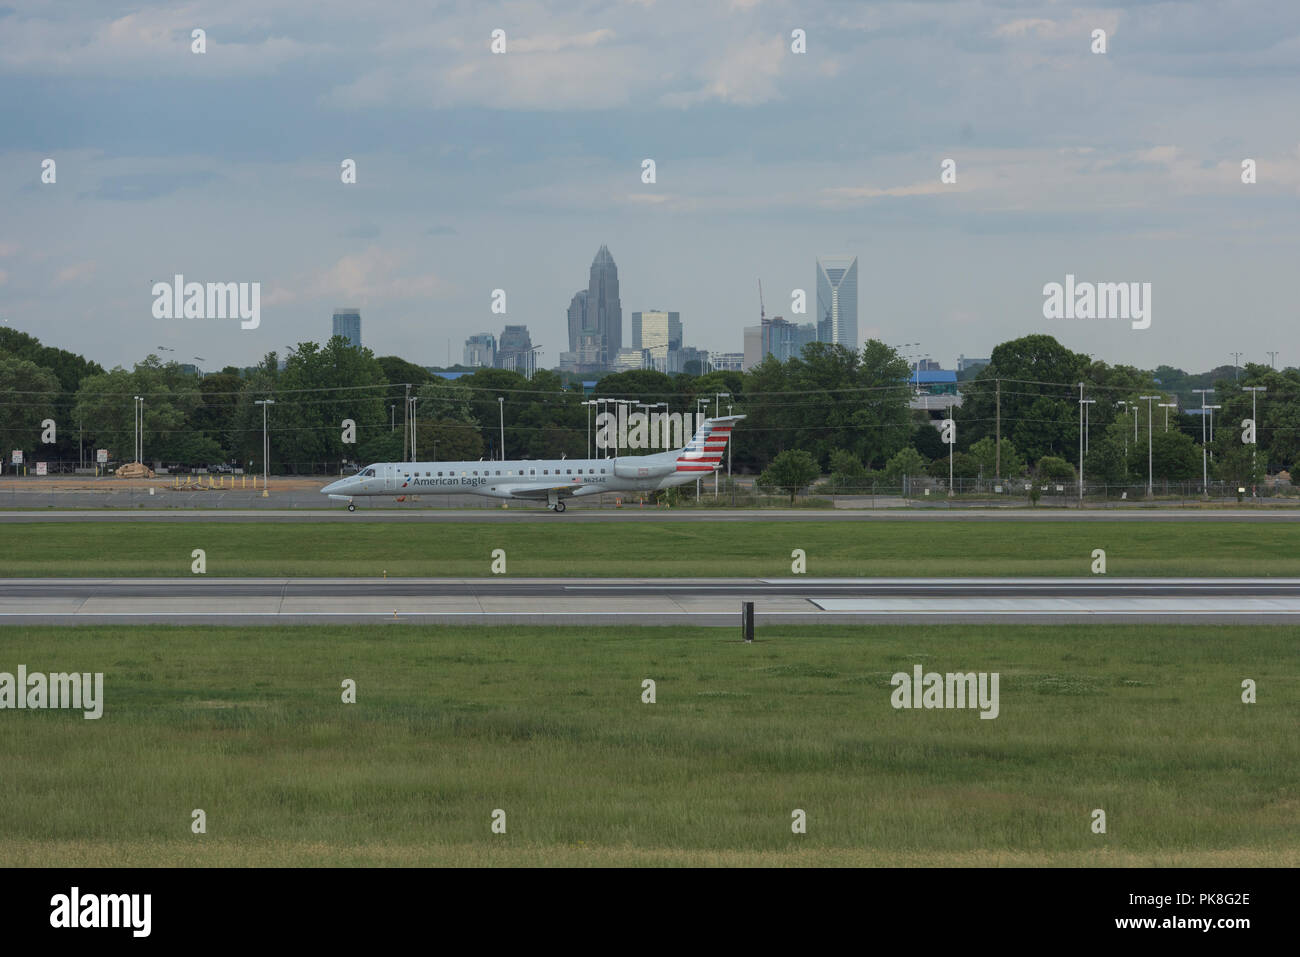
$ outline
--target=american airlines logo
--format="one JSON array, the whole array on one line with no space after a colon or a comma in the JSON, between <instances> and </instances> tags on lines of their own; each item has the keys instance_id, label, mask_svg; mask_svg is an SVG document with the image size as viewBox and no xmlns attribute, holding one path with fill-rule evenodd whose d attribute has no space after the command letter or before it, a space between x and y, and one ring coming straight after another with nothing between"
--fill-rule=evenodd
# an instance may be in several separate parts
<instances>
[{"instance_id":1,"label":"american airlines logo","mask_svg":"<svg viewBox=\"0 0 1300 957\"><path fill-rule=\"evenodd\" d=\"M207 283L185 282L183 274L176 274L172 284L160 282L154 284L150 293L154 296L152 315L159 319L241 319L241 329L256 329L260 324L260 282L211 282Z\"/></svg>"},{"instance_id":2,"label":"american airlines logo","mask_svg":"<svg viewBox=\"0 0 1300 957\"><path fill-rule=\"evenodd\" d=\"M600 449L679 449L686 446L705 416L689 413L652 413L636 412L628 415L625 407L620 406L618 414L603 412L596 417L596 446Z\"/></svg>"}]
</instances>

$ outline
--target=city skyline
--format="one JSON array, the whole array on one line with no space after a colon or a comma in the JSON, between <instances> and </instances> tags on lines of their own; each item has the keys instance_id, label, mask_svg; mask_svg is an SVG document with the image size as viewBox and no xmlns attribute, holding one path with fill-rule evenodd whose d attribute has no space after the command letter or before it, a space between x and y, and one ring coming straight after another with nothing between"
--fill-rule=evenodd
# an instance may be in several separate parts
<instances>
[{"instance_id":1,"label":"city skyline","mask_svg":"<svg viewBox=\"0 0 1300 957\"><path fill-rule=\"evenodd\" d=\"M1298 362L1288 282L1300 201L1300 144L1280 117L1296 113L1300 8L1263 0L1243 19L1213 4L1184 3L1175 28L1156 5L1129 3L1099 11L994 2L865 5L741 3L686 9L613 4L435 9L396 2L358 22L348 13L201 1L182 8L147 2L132 10L0 9L0 71L10 95L0 102L0 323L127 367L161 345L223 367L318 337L320 316L344 301L366 312L366 341L379 353L442 359L445 341L493 325L492 290L508 292L510 321L528 325L552 367L567 344L564 310L581 284L572 267L605 242L624 266L618 298L630 308L669 304L688 317L693 346L733 353L757 315L756 278L762 277L770 313L796 322L795 289L816 309L809 260L834 250L859 258L858 340L941 342L979 356L1006 339L1039 332L1115 363L1197 365L1233 354ZM1140 333L1117 321L1045 319L1041 289L1071 274L1089 282L1151 282L1153 324ZM202 283L261 283L260 327L150 316L150 284L179 273ZM511 40L510 53L492 56L487 38L498 17ZM188 35L198 21L209 31L207 53L191 54ZM807 53L791 52L793 24L807 32ZM1096 27L1111 38L1103 56L1088 49ZM865 90L849 112L835 90ZM57 179L42 182L45 161L57 162ZM656 161L654 182L642 181L644 160Z\"/></svg>"}]
</instances>

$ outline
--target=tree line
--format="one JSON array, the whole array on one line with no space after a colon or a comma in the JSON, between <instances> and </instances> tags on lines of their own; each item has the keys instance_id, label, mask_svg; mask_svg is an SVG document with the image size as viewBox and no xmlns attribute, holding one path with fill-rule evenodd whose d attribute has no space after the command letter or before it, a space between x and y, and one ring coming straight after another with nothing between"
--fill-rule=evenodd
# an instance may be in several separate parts
<instances>
[{"instance_id":1,"label":"tree line","mask_svg":"<svg viewBox=\"0 0 1300 957\"><path fill-rule=\"evenodd\" d=\"M201 466L227 462L260 471L264 406L275 472L329 472L346 462L398 461L410 455L406 399L414 399L415 443L420 458L469 460L500 457L502 431L508 458L584 457L596 432L595 414L580 383L546 369L529 379L514 371L482 368L449 380L396 356L379 357L340 338L301 343L283 356L271 351L255 366L200 375L151 354L131 368L110 369L11 329L0 329L0 400L6 449L23 449L28 457L76 463L81 449L107 448L116 463L133 459L136 396L143 396L144 459L152 464ZM1257 483L1266 472L1292 468L1300 451L1300 369L1275 370L1259 365L1217 370L1212 382L1163 366L1151 371L1101 362L1067 349L1050 336L1032 334L995 347L989 364L962 382L951 461L953 477L993 479L1029 475L1074 481L1081 435L1086 439L1085 479L1110 484L1146 481L1149 439L1153 478L1184 482L1201 476L1201 417L1186 412L1201 401L1191 388L1213 388L1214 438L1204 443L1213 478ZM948 477L949 455L930 412L910 409L909 365L891 347L872 339L859 351L816 342L785 363L770 356L749 371L672 375L644 369L601 376L591 395L665 404L669 412L744 413L732 452L733 470L758 474L788 451L815 474L830 474L831 488L855 488L872 481L897 486L902 475ZM1267 389L1257 397L1256 446L1242 443L1242 420L1251 417L1250 385ZM1080 429L1080 381L1088 418L1086 436ZM42 443L49 419L57 425L54 443ZM356 441L345 442L345 419Z\"/></svg>"}]
</instances>

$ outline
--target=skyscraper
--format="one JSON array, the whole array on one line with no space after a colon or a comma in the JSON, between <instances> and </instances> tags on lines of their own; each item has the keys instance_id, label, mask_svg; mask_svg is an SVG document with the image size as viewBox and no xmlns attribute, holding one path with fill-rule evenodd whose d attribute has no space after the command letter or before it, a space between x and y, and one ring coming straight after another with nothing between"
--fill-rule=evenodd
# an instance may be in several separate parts
<instances>
[{"instance_id":1,"label":"skyscraper","mask_svg":"<svg viewBox=\"0 0 1300 957\"><path fill-rule=\"evenodd\" d=\"M785 362L793 358L801 358L804 345L817 340L816 328L810 323L795 325L778 316L770 319L763 318L760 328L762 356L773 355L778 361Z\"/></svg>"},{"instance_id":2,"label":"skyscraper","mask_svg":"<svg viewBox=\"0 0 1300 957\"><path fill-rule=\"evenodd\" d=\"M332 336L341 336L348 340L348 344L354 348L361 348L361 320L359 307L344 307L335 310L333 314L332 331Z\"/></svg>"},{"instance_id":3,"label":"skyscraper","mask_svg":"<svg viewBox=\"0 0 1300 957\"><path fill-rule=\"evenodd\" d=\"M632 337L631 348L648 350L655 369L667 372L681 371L677 366L679 357L673 354L682 350L682 326L679 312L646 311L632 313Z\"/></svg>"},{"instance_id":4,"label":"skyscraper","mask_svg":"<svg viewBox=\"0 0 1300 957\"><path fill-rule=\"evenodd\" d=\"M472 335L465 341L464 350L464 365L472 367L491 367L495 366L496 348L496 339L492 334L487 333Z\"/></svg>"},{"instance_id":5,"label":"skyscraper","mask_svg":"<svg viewBox=\"0 0 1300 957\"><path fill-rule=\"evenodd\" d=\"M587 328L596 339L594 344L597 348L600 366L610 368L622 347L622 316L617 267L606 245L602 244L592 263L585 305Z\"/></svg>"},{"instance_id":6,"label":"skyscraper","mask_svg":"<svg viewBox=\"0 0 1300 957\"><path fill-rule=\"evenodd\" d=\"M587 324L587 311L586 307L588 292L584 289L578 291L572 298L567 314L568 322L568 331L569 351L576 353L580 350L581 339Z\"/></svg>"},{"instance_id":7,"label":"skyscraper","mask_svg":"<svg viewBox=\"0 0 1300 957\"><path fill-rule=\"evenodd\" d=\"M845 256L824 256L817 259L817 341L840 344L856 352L859 348L858 331L857 258Z\"/></svg>"}]
</instances>

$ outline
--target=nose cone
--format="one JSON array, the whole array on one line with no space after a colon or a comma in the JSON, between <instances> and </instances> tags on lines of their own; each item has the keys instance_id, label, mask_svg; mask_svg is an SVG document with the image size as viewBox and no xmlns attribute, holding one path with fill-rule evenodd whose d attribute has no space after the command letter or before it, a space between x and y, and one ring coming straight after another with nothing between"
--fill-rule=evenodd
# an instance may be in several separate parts
<instances>
[{"instance_id":1,"label":"nose cone","mask_svg":"<svg viewBox=\"0 0 1300 957\"><path fill-rule=\"evenodd\" d=\"M346 484L351 480L345 479L340 479L324 487L320 490L322 494L336 493L346 486Z\"/></svg>"}]
</instances>

